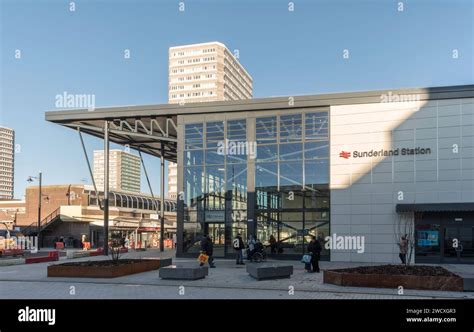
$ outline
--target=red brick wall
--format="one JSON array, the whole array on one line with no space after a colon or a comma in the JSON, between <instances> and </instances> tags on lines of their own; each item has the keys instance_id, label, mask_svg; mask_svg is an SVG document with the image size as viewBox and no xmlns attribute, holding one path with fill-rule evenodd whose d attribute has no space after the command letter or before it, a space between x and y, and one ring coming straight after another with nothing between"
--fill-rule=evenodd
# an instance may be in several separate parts
<instances>
[{"instance_id":1,"label":"red brick wall","mask_svg":"<svg viewBox=\"0 0 474 332\"><path fill-rule=\"evenodd\" d=\"M69 185L54 185L50 186L42 186L42 200L41 219L43 219L62 205L81 205L82 201L87 199L83 186L77 185L73 185L69 187ZM19 215L17 217L17 226L26 226L37 222L38 206L39 192L38 194L39 186L31 186L26 189L25 200L25 214ZM67 192L71 193L69 197Z\"/></svg>"}]
</instances>

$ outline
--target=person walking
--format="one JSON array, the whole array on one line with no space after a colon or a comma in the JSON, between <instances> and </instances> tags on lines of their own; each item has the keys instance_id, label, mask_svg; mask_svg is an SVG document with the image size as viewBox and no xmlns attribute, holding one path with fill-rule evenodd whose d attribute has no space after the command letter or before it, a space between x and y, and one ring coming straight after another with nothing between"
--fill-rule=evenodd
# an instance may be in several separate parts
<instances>
[{"instance_id":1,"label":"person walking","mask_svg":"<svg viewBox=\"0 0 474 332\"><path fill-rule=\"evenodd\" d=\"M208 263L211 269L217 267L214 265L213 258L213 243L211 237L207 235L205 235L201 240L200 244L201 248L201 252L202 252L208 256ZM204 265L204 263L200 263L200 267Z\"/></svg>"},{"instance_id":2,"label":"person walking","mask_svg":"<svg viewBox=\"0 0 474 332\"><path fill-rule=\"evenodd\" d=\"M406 265L406 256L408 249L408 244L407 235L403 235L401 238L399 245L400 251L399 256L402 263L402 264Z\"/></svg>"},{"instance_id":3,"label":"person walking","mask_svg":"<svg viewBox=\"0 0 474 332\"><path fill-rule=\"evenodd\" d=\"M272 254L276 253L276 240L274 236L272 235L270 235L269 242L271 250L271 252Z\"/></svg>"},{"instance_id":4,"label":"person walking","mask_svg":"<svg viewBox=\"0 0 474 332\"><path fill-rule=\"evenodd\" d=\"M311 258L312 273L313 272L319 273L320 271L319 265L320 255L322 249L320 244L318 240L317 240L315 236L311 236L311 240L307 248L308 253L311 253L312 257Z\"/></svg>"},{"instance_id":5,"label":"person walking","mask_svg":"<svg viewBox=\"0 0 474 332\"><path fill-rule=\"evenodd\" d=\"M256 241L254 239L252 235L250 235L248 239L247 246L248 246L248 250L247 259L250 261L252 261L252 257L255 252L255 245Z\"/></svg>"},{"instance_id":6,"label":"person walking","mask_svg":"<svg viewBox=\"0 0 474 332\"><path fill-rule=\"evenodd\" d=\"M245 248L245 246L240 233L238 233L236 237L235 239L234 237L233 244L234 250L236 250L236 264L239 265L244 265L243 258L243 251Z\"/></svg>"}]
</instances>

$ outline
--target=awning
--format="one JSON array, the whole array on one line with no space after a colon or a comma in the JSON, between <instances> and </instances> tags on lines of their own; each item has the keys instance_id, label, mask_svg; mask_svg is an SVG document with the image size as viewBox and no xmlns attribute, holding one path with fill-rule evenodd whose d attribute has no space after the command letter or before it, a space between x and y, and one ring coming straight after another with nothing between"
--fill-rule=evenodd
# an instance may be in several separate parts
<instances>
[{"instance_id":1,"label":"awning","mask_svg":"<svg viewBox=\"0 0 474 332\"><path fill-rule=\"evenodd\" d=\"M177 118L176 114L169 114L163 115L160 109L156 109L152 106L134 107L128 107L104 108L98 108L93 111L81 109L77 110L55 111L46 113L46 120L52 122L59 124L102 139L104 136L104 122L109 120L109 138L111 142L129 147L157 157L161 156L161 147L164 146L164 159L175 162L177 161ZM175 107L180 105L169 105L168 107Z\"/></svg>"},{"instance_id":2,"label":"awning","mask_svg":"<svg viewBox=\"0 0 474 332\"><path fill-rule=\"evenodd\" d=\"M474 211L474 202L468 202L464 203L432 203L410 204L396 204L396 213L409 212L465 212Z\"/></svg>"}]
</instances>

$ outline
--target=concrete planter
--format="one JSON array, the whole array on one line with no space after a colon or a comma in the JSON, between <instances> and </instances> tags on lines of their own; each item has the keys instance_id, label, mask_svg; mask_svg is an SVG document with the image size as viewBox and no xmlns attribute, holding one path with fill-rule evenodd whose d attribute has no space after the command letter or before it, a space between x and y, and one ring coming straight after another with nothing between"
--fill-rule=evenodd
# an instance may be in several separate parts
<instances>
[{"instance_id":1,"label":"concrete planter","mask_svg":"<svg viewBox=\"0 0 474 332\"><path fill-rule=\"evenodd\" d=\"M169 267L164 267L159 270L159 275L161 279L185 280L196 280L205 278L208 274L208 267L191 266L187 267L177 266L167 266Z\"/></svg>"},{"instance_id":2,"label":"concrete planter","mask_svg":"<svg viewBox=\"0 0 474 332\"><path fill-rule=\"evenodd\" d=\"M81 262L75 263L68 263L48 266L47 273L48 277L64 277L87 278L113 278L121 276L145 272L155 270L171 264L171 259L129 259L125 260L121 260L119 265L100 265L100 262L106 262L104 261L97 261L98 265L82 265Z\"/></svg>"},{"instance_id":3,"label":"concrete planter","mask_svg":"<svg viewBox=\"0 0 474 332\"><path fill-rule=\"evenodd\" d=\"M452 277L432 276L395 275L379 274L364 274L341 272L326 270L323 274L323 283L333 284L341 286L363 287L384 288L393 288L395 289L402 285L406 289L432 290L449 291L464 291L463 280L461 277L451 276Z\"/></svg>"},{"instance_id":4,"label":"concrete planter","mask_svg":"<svg viewBox=\"0 0 474 332\"><path fill-rule=\"evenodd\" d=\"M286 278L290 278L293 273L293 265L264 264L262 265L258 264L247 264L246 269L250 276L258 280L275 279Z\"/></svg>"}]
</instances>

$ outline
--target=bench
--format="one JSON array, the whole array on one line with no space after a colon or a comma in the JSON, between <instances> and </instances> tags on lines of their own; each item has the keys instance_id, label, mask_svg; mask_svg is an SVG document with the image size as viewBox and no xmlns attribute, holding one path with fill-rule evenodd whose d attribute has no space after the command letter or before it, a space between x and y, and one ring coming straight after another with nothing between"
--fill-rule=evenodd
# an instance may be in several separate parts
<instances>
[{"instance_id":1,"label":"bench","mask_svg":"<svg viewBox=\"0 0 474 332\"><path fill-rule=\"evenodd\" d=\"M290 278L293 273L293 265L262 264L247 264L246 269L249 275L258 280L287 278Z\"/></svg>"},{"instance_id":2,"label":"bench","mask_svg":"<svg viewBox=\"0 0 474 332\"><path fill-rule=\"evenodd\" d=\"M208 275L208 267L187 267L172 265L168 266L159 268L159 276L161 279L184 280L196 280L204 278Z\"/></svg>"},{"instance_id":3,"label":"bench","mask_svg":"<svg viewBox=\"0 0 474 332\"><path fill-rule=\"evenodd\" d=\"M24 256L24 252L23 249L4 249L0 250L0 257L4 257L11 256L15 257L16 256Z\"/></svg>"},{"instance_id":4,"label":"bench","mask_svg":"<svg viewBox=\"0 0 474 332\"><path fill-rule=\"evenodd\" d=\"M90 256L90 252L88 251L81 251L67 250L66 254L68 259L79 258L84 257L88 257Z\"/></svg>"},{"instance_id":5,"label":"bench","mask_svg":"<svg viewBox=\"0 0 474 332\"><path fill-rule=\"evenodd\" d=\"M0 262L0 266L7 266L16 265L25 264L25 258L13 258L9 259L1 259Z\"/></svg>"},{"instance_id":6,"label":"bench","mask_svg":"<svg viewBox=\"0 0 474 332\"><path fill-rule=\"evenodd\" d=\"M48 251L48 256L36 257L30 257L25 259L25 264L40 263L44 262L57 261L59 260L59 255L58 251L50 251L49 253Z\"/></svg>"}]
</instances>

